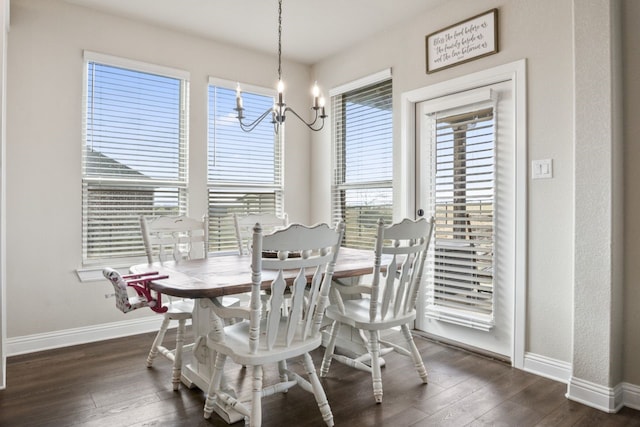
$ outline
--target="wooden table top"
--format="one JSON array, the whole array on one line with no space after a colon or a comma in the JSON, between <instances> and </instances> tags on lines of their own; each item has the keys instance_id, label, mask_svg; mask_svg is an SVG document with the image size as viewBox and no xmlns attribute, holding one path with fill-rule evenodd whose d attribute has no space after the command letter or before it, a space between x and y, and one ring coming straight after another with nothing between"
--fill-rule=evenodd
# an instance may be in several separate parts
<instances>
[{"instance_id":1,"label":"wooden table top","mask_svg":"<svg viewBox=\"0 0 640 427\"><path fill-rule=\"evenodd\" d=\"M203 259L178 261L158 262L151 264L140 264L132 266L130 270L133 274L155 271L169 275L168 279L154 281L151 285L152 289L167 295L186 298L210 298L243 293L251 291L251 255L226 254ZM345 278L371 274L373 266L373 251L344 248L340 248L334 274L334 279ZM263 269L262 276L264 289L268 288L269 284L275 277L275 272Z\"/></svg>"}]
</instances>

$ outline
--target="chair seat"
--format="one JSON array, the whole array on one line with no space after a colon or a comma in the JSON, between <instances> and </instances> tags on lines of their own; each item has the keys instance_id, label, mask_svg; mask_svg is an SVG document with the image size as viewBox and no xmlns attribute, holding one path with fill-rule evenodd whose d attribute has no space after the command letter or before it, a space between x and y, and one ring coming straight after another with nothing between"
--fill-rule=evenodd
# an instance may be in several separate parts
<instances>
[{"instance_id":1,"label":"chair seat","mask_svg":"<svg viewBox=\"0 0 640 427\"><path fill-rule=\"evenodd\" d=\"M194 306L194 301L189 299L190 300L175 300L168 304L167 303L168 311L163 314L173 320L187 319L191 319Z\"/></svg>"},{"instance_id":2,"label":"chair seat","mask_svg":"<svg viewBox=\"0 0 640 427\"><path fill-rule=\"evenodd\" d=\"M267 349L263 332L261 335L260 347L255 354L250 353L249 344L249 321L244 321L228 326L224 328L225 336L224 342L217 341L213 336L207 336L207 345L214 350L227 355L238 364L247 365L261 365L278 362L278 361L295 357L307 353L320 346L322 338L319 333L316 338L302 341L295 340L291 345L286 346L284 340L287 324L286 319L280 320L278 336L272 350ZM266 319L262 319L260 330L265 330Z\"/></svg>"},{"instance_id":3,"label":"chair seat","mask_svg":"<svg viewBox=\"0 0 640 427\"><path fill-rule=\"evenodd\" d=\"M357 299L344 301L345 312L341 314L338 306L334 305L328 307L325 313L326 318L346 324L358 329L369 330L383 330L402 325L415 320L416 313L415 309L404 315L399 315L388 320L381 320L378 318L373 322L370 321L370 301L367 297L362 299Z\"/></svg>"},{"instance_id":4,"label":"chair seat","mask_svg":"<svg viewBox=\"0 0 640 427\"><path fill-rule=\"evenodd\" d=\"M167 305L168 311L163 313L172 320L189 319L192 317L192 313L194 308L194 299L186 299L184 300L175 300ZM230 297L223 297L222 302L223 306L228 307L239 306L240 298Z\"/></svg>"}]
</instances>

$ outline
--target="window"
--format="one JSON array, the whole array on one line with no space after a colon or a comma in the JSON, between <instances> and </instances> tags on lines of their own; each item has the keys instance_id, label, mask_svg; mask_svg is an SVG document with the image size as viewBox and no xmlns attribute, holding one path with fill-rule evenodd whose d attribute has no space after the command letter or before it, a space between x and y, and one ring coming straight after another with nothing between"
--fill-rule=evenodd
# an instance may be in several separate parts
<instances>
[{"instance_id":1,"label":"window","mask_svg":"<svg viewBox=\"0 0 640 427\"><path fill-rule=\"evenodd\" d=\"M236 119L236 93L233 83L216 79L210 79L209 88L208 155L208 194L210 234L210 251L220 251L237 250L237 245L233 220L233 214L268 213L283 214L282 161L282 144L270 120L265 120L249 133L242 131ZM243 103L245 117L249 120L255 118L274 105L274 92L263 89L243 85Z\"/></svg>"},{"instance_id":2,"label":"window","mask_svg":"<svg viewBox=\"0 0 640 427\"><path fill-rule=\"evenodd\" d=\"M485 103L431 114L429 118L433 142L431 188L431 205L436 220L431 265L427 282L427 316L469 325L482 329L489 329L493 325L494 267L494 226L496 154L494 108L490 101Z\"/></svg>"},{"instance_id":3,"label":"window","mask_svg":"<svg viewBox=\"0 0 640 427\"><path fill-rule=\"evenodd\" d=\"M124 260L145 255L139 222L139 215L174 215L186 213L187 199L187 169L188 75L183 72L102 55L85 52L86 83L84 91L82 186L83 208L83 262L88 265L103 260Z\"/></svg>"},{"instance_id":4,"label":"window","mask_svg":"<svg viewBox=\"0 0 640 427\"><path fill-rule=\"evenodd\" d=\"M334 221L343 220L346 226L343 245L347 247L370 249L375 243L377 220L382 217L388 224L392 218L392 162L393 131L392 126L392 83L389 73L382 73L384 78L375 82L362 85L355 84L345 90L331 91L334 125L332 138L334 146L334 181L332 187L332 212Z\"/></svg>"}]
</instances>

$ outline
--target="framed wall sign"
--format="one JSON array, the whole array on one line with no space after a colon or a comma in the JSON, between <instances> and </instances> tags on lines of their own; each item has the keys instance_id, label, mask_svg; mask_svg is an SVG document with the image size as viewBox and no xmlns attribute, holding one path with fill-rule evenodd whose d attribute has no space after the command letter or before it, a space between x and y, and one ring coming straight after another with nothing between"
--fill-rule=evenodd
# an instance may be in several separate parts
<instances>
[{"instance_id":1,"label":"framed wall sign","mask_svg":"<svg viewBox=\"0 0 640 427\"><path fill-rule=\"evenodd\" d=\"M426 72L431 73L486 56L497 53L498 49L498 9L493 9L442 29L426 36Z\"/></svg>"}]
</instances>

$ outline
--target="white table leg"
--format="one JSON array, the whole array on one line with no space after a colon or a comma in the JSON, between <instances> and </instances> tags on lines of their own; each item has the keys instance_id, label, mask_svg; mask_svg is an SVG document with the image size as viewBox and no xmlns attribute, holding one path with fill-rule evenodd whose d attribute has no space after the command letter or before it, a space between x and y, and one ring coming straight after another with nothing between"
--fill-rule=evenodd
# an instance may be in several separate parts
<instances>
[{"instance_id":1,"label":"white table leg","mask_svg":"<svg viewBox=\"0 0 640 427\"><path fill-rule=\"evenodd\" d=\"M208 333L214 331L222 338L223 321L215 313L212 309L213 303L208 299L198 299L194 305L193 319L192 321L194 335L196 339L193 351L193 357L191 363L183 367L182 374L182 380L185 385L191 388L195 385L203 391L207 392L213 369L213 365L215 361L215 354L206 347L206 337ZM213 410L230 425L245 418L244 416L230 408L224 408L216 404ZM226 384L223 377L222 384L222 388L234 397L236 393L229 387Z\"/></svg>"}]
</instances>

